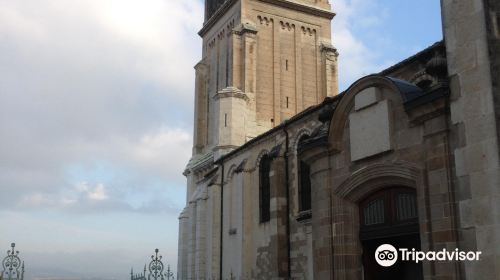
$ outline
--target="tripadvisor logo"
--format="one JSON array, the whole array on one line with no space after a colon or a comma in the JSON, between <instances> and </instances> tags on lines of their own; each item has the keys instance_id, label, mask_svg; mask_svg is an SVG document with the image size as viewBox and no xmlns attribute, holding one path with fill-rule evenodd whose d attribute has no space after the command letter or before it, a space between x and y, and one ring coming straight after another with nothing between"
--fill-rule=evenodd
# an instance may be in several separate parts
<instances>
[{"instance_id":1,"label":"tripadvisor logo","mask_svg":"<svg viewBox=\"0 0 500 280\"><path fill-rule=\"evenodd\" d=\"M397 262L398 258L398 254L396 248L389 244L383 244L378 247L375 253L375 258L378 264L382 266L387 267L391 266Z\"/></svg>"},{"instance_id":2,"label":"tripadvisor logo","mask_svg":"<svg viewBox=\"0 0 500 280\"><path fill-rule=\"evenodd\" d=\"M465 252L458 249L451 251L444 249L437 251L428 251L426 252L414 250L416 249L399 248L399 252L395 247L389 244L384 244L379 246L375 252L375 258L378 264L385 267L389 267L395 264L399 258L403 261L408 261L418 263L425 260L430 261L478 261L482 252L480 251L475 252L473 251Z\"/></svg>"}]
</instances>

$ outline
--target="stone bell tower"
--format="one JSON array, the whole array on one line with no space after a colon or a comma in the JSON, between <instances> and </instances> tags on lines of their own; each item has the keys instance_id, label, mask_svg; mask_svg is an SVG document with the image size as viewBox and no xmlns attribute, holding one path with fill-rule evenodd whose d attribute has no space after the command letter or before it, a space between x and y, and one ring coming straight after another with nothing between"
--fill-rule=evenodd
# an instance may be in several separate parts
<instances>
[{"instance_id":1,"label":"stone bell tower","mask_svg":"<svg viewBox=\"0 0 500 280\"><path fill-rule=\"evenodd\" d=\"M186 206L179 218L179 248L178 267L179 279L206 279L217 278L219 263L220 213L218 206L220 196L218 188L208 186L216 184L208 179L213 173L215 161L222 156L306 109L323 101L325 97L337 94L337 51L331 44L331 21L334 16L327 0L205 0L205 21L199 33L203 40L202 60L196 65L194 136L193 155L184 173L187 178L187 197Z\"/></svg>"},{"instance_id":2,"label":"stone bell tower","mask_svg":"<svg viewBox=\"0 0 500 280\"><path fill-rule=\"evenodd\" d=\"M194 154L213 152L216 158L275 126L312 105L320 103L325 97L337 94L337 54L331 43L331 33L330 22L334 15L327 0L301 0L297 1L275 0L206 0L204 25L199 34L203 39L203 58L196 66L196 89Z\"/></svg>"}]
</instances>

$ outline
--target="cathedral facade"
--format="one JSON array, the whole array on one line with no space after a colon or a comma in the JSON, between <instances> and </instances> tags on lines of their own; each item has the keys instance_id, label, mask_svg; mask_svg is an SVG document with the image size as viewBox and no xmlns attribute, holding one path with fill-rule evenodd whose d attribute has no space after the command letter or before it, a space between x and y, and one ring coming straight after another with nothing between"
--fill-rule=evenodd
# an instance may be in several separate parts
<instances>
[{"instance_id":1,"label":"cathedral facade","mask_svg":"<svg viewBox=\"0 0 500 280\"><path fill-rule=\"evenodd\" d=\"M379 73L361 78L340 94L337 85L337 51L331 43L331 20L335 17L328 0L206 0L204 25L199 34L203 39L202 60L196 65L194 153L184 172L187 180L187 203L179 218L178 279L500 279L500 149L498 145L500 105L500 6L495 0L442 1L444 40ZM379 266L373 257L378 246L387 243L397 247L428 251L446 249L451 250L482 251L479 261L425 261L420 263L398 262L390 270Z\"/></svg>"}]
</instances>

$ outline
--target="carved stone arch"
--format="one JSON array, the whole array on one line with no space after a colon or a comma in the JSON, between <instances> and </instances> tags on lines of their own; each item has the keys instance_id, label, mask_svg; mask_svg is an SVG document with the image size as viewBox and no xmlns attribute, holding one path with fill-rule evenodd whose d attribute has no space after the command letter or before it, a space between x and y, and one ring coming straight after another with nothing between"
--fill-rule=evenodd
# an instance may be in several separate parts
<instances>
[{"instance_id":1,"label":"carved stone arch","mask_svg":"<svg viewBox=\"0 0 500 280\"><path fill-rule=\"evenodd\" d=\"M234 174L237 166L236 164L232 164L229 168L226 174L225 178L226 178L225 182L227 182L231 181Z\"/></svg>"},{"instance_id":2,"label":"carved stone arch","mask_svg":"<svg viewBox=\"0 0 500 280\"><path fill-rule=\"evenodd\" d=\"M269 151L265 149L264 149L260 151L260 152L256 158L253 165L252 166L249 170L253 170L257 169L260 165L261 160L264 155L269 154Z\"/></svg>"},{"instance_id":3,"label":"carved stone arch","mask_svg":"<svg viewBox=\"0 0 500 280\"><path fill-rule=\"evenodd\" d=\"M360 201L369 194L387 187L396 186L402 186L417 189L422 181L422 169L413 163L405 162L397 162L395 163L378 163L367 166L356 171L348 178L334 188L333 192L339 197L355 203Z\"/></svg>"},{"instance_id":4,"label":"carved stone arch","mask_svg":"<svg viewBox=\"0 0 500 280\"><path fill-rule=\"evenodd\" d=\"M329 148L334 152L342 151L342 142L344 129L349 117L349 115L354 106L354 99L356 94L369 87L376 87L382 89L388 89L392 92L402 94L399 89L392 80L386 77L378 75L372 75L361 78L348 88L348 90L343 95L336 108L330 123L328 139L329 139Z\"/></svg>"},{"instance_id":5,"label":"carved stone arch","mask_svg":"<svg viewBox=\"0 0 500 280\"><path fill-rule=\"evenodd\" d=\"M300 130L299 131L294 138L292 142L291 149L292 147L292 153L296 153L300 139L304 136L309 136L312 134L311 130L307 129L308 128L304 128Z\"/></svg>"}]
</instances>

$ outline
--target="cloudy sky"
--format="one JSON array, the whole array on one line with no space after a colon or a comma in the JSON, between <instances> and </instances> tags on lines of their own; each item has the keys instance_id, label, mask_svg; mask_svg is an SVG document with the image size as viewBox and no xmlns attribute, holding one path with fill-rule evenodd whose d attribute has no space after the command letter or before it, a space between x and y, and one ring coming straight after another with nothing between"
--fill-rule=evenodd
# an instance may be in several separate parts
<instances>
[{"instance_id":1,"label":"cloudy sky","mask_svg":"<svg viewBox=\"0 0 500 280\"><path fill-rule=\"evenodd\" d=\"M177 236L177 216L185 201L184 179L181 173L190 156L192 141L194 64L200 59L201 41L196 34L203 22L203 0L0 0L0 258L14 241L26 262L29 279L45 277L124 279L132 266L139 269L157 246L167 263L176 264ZM333 42L340 52L340 88L344 89L357 78L380 70L401 60L441 39L439 0L335 0L331 2L337 15L333 22Z\"/></svg>"}]
</instances>

